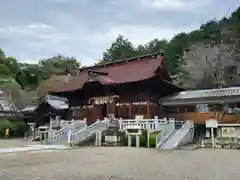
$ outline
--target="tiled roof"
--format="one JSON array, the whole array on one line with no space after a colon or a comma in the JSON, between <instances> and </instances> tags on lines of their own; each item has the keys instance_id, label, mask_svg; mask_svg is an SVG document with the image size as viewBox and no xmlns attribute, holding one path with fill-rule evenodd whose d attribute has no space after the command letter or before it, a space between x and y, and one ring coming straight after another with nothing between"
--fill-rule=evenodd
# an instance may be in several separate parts
<instances>
[{"instance_id":1,"label":"tiled roof","mask_svg":"<svg viewBox=\"0 0 240 180\"><path fill-rule=\"evenodd\" d=\"M63 97L60 97L48 95L46 97L45 95L44 101L56 109L67 109L69 108L68 99Z\"/></svg>"},{"instance_id":2,"label":"tiled roof","mask_svg":"<svg viewBox=\"0 0 240 180\"><path fill-rule=\"evenodd\" d=\"M0 112L8 111L11 112L9 111L13 112L18 111L14 103L11 102L7 95L7 94L0 90Z\"/></svg>"},{"instance_id":3,"label":"tiled roof","mask_svg":"<svg viewBox=\"0 0 240 180\"><path fill-rule=\"evenodd\" d=\"M163 60L163 56L159 55L162 53L157 53L153 54L140 57L128 59L124 61L120 61L115 64L113 63L85 68L81 70L79 74L74 77L67 83L66 83L59 87L55 87L51 92L63 92L70 91L82 88L85 83L88 82L88 69L92 70L105 73L108 75L106 76L99 76L99 82L105 84L117 84L131 82L135 82L143 80L148 79L156 75L155 71L159 66ZM162 71L162 73L164 72L165 81L166 80L171 80L167 71Z\"/></svg>"},{"instance_id":4,"label":"tiled roof","mask_svg":"<svg viewBox=\"0 0 240 180\"><path fill-rule=\"evenodd\" d=\"M178 93L171 96L168 96L161 99L162 102L172 101L179 100L184 100L201 99L205 99L217 97L225 97L240 96L240 87L231 87L231 88L213 89L198 90L184 91Z\"/></svg>"},{"instance_id":5,"label":"tiled roof","mask_svg":"<svg viewBox=\"0 0 240 180\"><path fill-rule=\"evenodd\" d=\"M20 111L23 112L31 112L36 110L37 106L35 105L29 105L25 107Z\"/></svg>"}]
</instances>

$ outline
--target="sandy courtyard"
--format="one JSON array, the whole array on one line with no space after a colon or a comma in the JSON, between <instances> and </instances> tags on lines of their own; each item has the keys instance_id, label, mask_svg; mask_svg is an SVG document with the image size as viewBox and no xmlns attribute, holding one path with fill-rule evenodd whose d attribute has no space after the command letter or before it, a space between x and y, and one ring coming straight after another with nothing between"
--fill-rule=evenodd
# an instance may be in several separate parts
<instances>
[{"instance_id":1,"label":"sandy courtyard","mask_svg":"<svg viewBox=\"0 0 240 180\"><path fill-rule=\"evenodd\" d=\"M83 180L103 180L107 179L116 180L126 180L130 179L139 180L197 180L240 180L240 173L239 169L240 165L240 151L236 150L210 150L212 149L189 151L161 151L154 149L135 148L103 147L87 147L78 149L59 151L21 152L23 153L3 154L0 155L0 179L7 180Z\"/></svg>"}]
</instances>

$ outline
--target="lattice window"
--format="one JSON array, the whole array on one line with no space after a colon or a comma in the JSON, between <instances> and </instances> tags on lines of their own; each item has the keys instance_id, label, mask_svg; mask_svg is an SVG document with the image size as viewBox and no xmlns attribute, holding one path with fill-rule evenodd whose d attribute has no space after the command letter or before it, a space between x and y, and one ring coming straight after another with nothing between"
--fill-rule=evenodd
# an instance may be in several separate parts
<instances>
[{"instance_id":1,"label":"lattice window","mask_svg":"<svg viewBox=\"0 0 240 180\"><path fill-rule=\"evenodd\" d=\"M196 111L196 107L194 106L186 106L185 109L186 112L195 112Z\"/></svg>"},{"instance_id":2,"label":"lattice window","mask_svg":"<svg viewBox=\"0 0 240 180\"><path fill-rule=\"evenodd\" d=\"M118 106L118 113L120 118L129 118L129 106L125 105L121 105L123 106Z\"/></svg>"},{"instance_id":3,"label":"lattice window","mask_svg":"<svg viewBox=\"0 0 240 180\"><path fill-rule=\"evenodd\" d=\"M142 115L146 115L147 113L147 106L145 105L138 105L136 106L132 106L132 115L139 115L137 114Z\"/></svg>"},{"instance_id":4,"label":"lattice window","mask_svg":"<svg viewBox=\"0 0 240 180\"><path fill-rule=\"evenodd\" d=\"M172 113L177 113L178 111L177 107L164 107L164 111L167 113L171 114Z\"/></svg>"}]
</instances>

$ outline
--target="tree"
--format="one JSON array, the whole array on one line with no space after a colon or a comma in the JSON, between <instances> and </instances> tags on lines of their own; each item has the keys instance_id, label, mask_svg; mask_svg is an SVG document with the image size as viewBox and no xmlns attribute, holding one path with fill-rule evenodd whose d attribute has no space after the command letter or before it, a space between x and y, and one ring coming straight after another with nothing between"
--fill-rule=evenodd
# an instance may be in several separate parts
<instances>
[{"instance_id":1,"label":"tree","mask_svg":"<svg viewBox=\"0 0 240 180\"><path fill-rule=\"evenodd\" d=\"M0 49L0 62L5 59L5 54L1 48Z\"/></svg>"},{"instance_id":2,"label":"tree","mask_svg":"<svg viewBox=\"0 0 240 180\"><path fill-rule=\"evenodd\" d=\"M6 59L7 65L12 75L16 75L20 70L20 66L15 57L6 57Z\"/></svg>"},{"instance_id":3,"label":"tree","mask_svg":"<svg viewBox=\"0 0 240 180\"><path fill-rule=\"evenodd\" d=\"M26 88L30 90L34 89L38 86L40 79L41 79L45 76L44 75L40 66L36 64L20 64L20 69L18 73L14 77L17 82L21 85L22 89L26 89Z\"/></svg>"},{"instance_id":4,"label":"tree","mask_svg":"<svg viewBox=\"0 0 240 180\"><path fill-rule=\"evenodd\" d=\"M1 64L0 64L0 76L10 76L11 74L10 70L8 69L9 68L5 66L7 65Z\"/></svg>"},{"instance_id":5,"label":"tree","mask_svg":"<svg viewBox=\"0 0 240 180\"><path fill-rule=\"evenodd\" d=\"M150 41L145 45L145 48L148 53L152 53L159 52L161 50L167 49L165 48L168 46L168 42L166 40L162 40L154 39Z\"/></svg>"},{"instance_id":6,"label":"tree","mask_svg":"<svg viewBox=\"0 0 240 180\"><path fill-rule=\"evenodd\" d=\"M73 77L65 75L64 75L54 75L49 78L45 80L42 80L39 84L39 86L38 86L36 91L39 98L46 94L54 88L58 87L59 86L60 86L65 83L66 78L70 79L69 80Z\"/></svg>"},{"instance_id":7,"label":"tree","mask_svg":"<svg viewBox=\"0 0 240 180\"><path fill-rule=\"evenodd\" d=\"M111 45L109 49L105 50L107 51L103 53L103 60L107 62L111 62L122 59L136 56L137 54L133 45L128 39L121 35L119 35L116 39Z\"/></svg>"},{"instance_id":8,"label":"tree","mask_svg":"<svg viewBox=\"0 0 240 180\"><path fill-rule=\"evenodd\" d=\"M15 103L19 103L21 100L21 89L18 83L11 77L1 77L0 75L0 89L7 93L8 94L11 101Z\"/></svg>"},{"instance_id":9,"label":"tree","mask_svg":"<svg viewBox=\"0 0 240 180\"><path fill-rule=\"evenodd\" d=\"M49 77L54 74L68 74L68 73L72 74L76 74L80 66L80 63L75 59L77 58L64 56L60 55L58 55L51 58L45 59L40 61L39 63L42 69L42 70L46 77Z\"/></svg>"}]
</instances>

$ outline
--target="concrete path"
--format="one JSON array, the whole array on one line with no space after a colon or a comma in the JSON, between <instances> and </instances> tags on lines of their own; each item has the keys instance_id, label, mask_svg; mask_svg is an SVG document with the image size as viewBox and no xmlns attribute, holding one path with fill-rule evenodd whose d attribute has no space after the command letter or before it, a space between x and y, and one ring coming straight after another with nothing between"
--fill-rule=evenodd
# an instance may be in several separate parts
<instances>
[{"instance_id":1,"label":"concrete path","mask_svg":"<svg viewBox=\"0 0 240 180\"><path fill-rule=\"evenodd\" d=\"M72 147L68 147L63 145L28 145L24 147L7 148L0 148L0 154L10 153L21 152L33 151L44 150L49 150L47 149L56 150L60 150L69 149Z\"/></svg>"}]
</instances>

